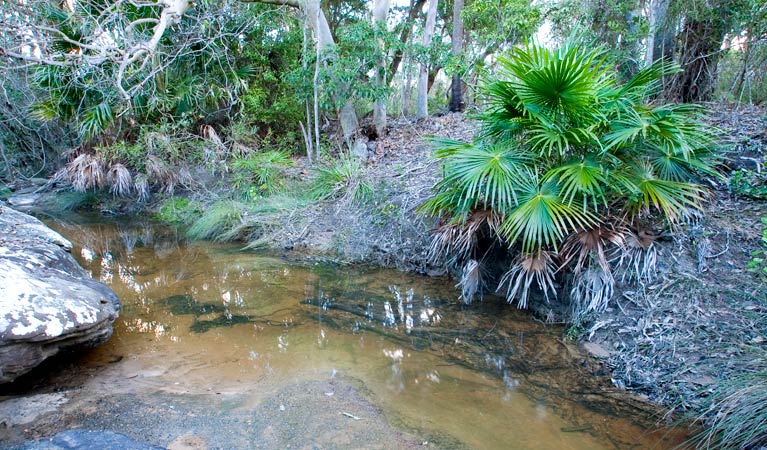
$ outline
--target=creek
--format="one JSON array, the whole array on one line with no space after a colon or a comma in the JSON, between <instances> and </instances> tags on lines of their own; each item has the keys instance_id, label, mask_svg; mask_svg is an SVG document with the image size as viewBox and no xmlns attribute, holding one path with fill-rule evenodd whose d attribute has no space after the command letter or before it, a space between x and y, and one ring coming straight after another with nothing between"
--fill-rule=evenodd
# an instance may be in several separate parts
<instances>
[{"instance_id":1,"label":"creek","mask_svg":"<svg viewBox=\"0 0 767 450\"><path fill-rule=\"evenodd\" d=\"M429 448L513 449L570 449L575 450L672 448L685 438L679 431L655 427L658 416L642 402L612 388L599 365L584 357L572 343L564 340L561 326L545 325L493 295L466 307L459 302L454 280L425 277L376 268L341 265L271 252L242 251L239 245L188 241L176 231L145 220L109 219L74 215L45 221L73 243L73 256L97 279L109 285L124 302L111 340L60 370L84 373L58 382L82 396L89 391L123 395L122 407L141 394L149 393L176 412L183 409L188 424L207 414L220 418L245 410L277 422L284 413L296 435L322 432L319 448L382 448L409 447L414 441ZM226 432L190 428L213 448L260 448L254 441L263 438L263 448L288 447L315 448L311 436L275 435L276 425L263 425L257 437L240 442L229 438ZM399 445L384 436L373 436L366 442L345 441L340 426L376 418L404 435ZM162 442L164 424L129 421L124 410L107 424L117 431ZM332 413L333 423L307 425ZM91 400L79 402L99 409L96 393ZM344 397L341 391L352 388L360 397ZM78 427L96 422L70 420ZM251 416L241 426L256 427ZM197 403L184 403L183 399L204 399ZM288 418L292 410L304 415ZM276 391L283 397L272 403Z\"/></svg>"}]
</instances>

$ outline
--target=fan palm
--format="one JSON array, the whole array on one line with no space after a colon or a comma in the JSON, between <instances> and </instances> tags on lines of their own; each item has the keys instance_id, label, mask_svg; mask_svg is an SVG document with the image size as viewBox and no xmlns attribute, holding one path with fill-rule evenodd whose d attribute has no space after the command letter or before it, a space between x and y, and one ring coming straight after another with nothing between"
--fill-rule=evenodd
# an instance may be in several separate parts
<instances>
[{"instance_id":1,"label":"fan palm","mask_svg":"<svg viewBox=\"0 0 767 450\"><path fill-rule=\"evenodd\" d=\"M713 132L699 122L701 111L693 106L652 104L647 100L659 89L659 79L677 69L663 61L647 67L623 85L603 49L568 42L558 49L547 49L533 42L499 59L500 76L484 85L489 108L480 116L483 126L477 140L471 143L435 139L436 157L442 161L443 177L435 186L434 195L420 207L423 212L442 218L444 224L435 241L435 248L460 253L452 256L457 263L472 261L472 270L463 271L477 277L476 261L482 260L474 233L487 232L489 227L478 227L473 219L476 211L493 211L499 224L489 230L512 253L518 253L501 284L508 284L507 299L525 307L532 281L546 294L554 290L555 259L561 260L560 273L570 265L577 277L587 273L590 278L574 285L572 292L593 297L579 303L594 311L602 310L612 291L613 278L606 248L628 249L624 242L632 227L636 233L640 214L673 224L685 218L690 210L699 209L707 191L700 183L701 177L716 175Z\"/></svg>"}]
</instances>

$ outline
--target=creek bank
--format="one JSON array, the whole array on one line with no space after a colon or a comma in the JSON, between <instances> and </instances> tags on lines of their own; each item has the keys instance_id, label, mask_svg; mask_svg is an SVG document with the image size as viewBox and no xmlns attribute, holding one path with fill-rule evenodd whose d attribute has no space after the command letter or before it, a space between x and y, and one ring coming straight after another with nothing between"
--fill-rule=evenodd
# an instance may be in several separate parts
<instances>
[{"instance_id":1,"label":"creek bank","mask_svg":"<svg viewBox=\"0 0 767 450\"><path fill-rule=\"evenodd\" d=\"M398 429L392 426L379 408L368 400L363 383L355 379L336 377L331 379L292 379L273 384L267 396L255 400L245 385L236 390L224 389L205 392L191 392L174 388L172 383L163 387L129 387L131 380L116 378L109 380L114 388L111 392L93 389L92 381L86 381L84 386L75 386L54 394L42 394L10 400L21 411L35 409L44 401L38 398L56 396L46 409L36 412L26 425L0 427L0 450L35 450L148 449L165 448L175 450L306 448L346 448L395 449L436 448L425 445L428 441L440 448L463 449L467 447L447 438ZM0 403L0 417L7 413L7 400ZM146 373L138 376L151 378L156 374ZM108 374L101 374L100 385ZM83 383L81 378L72 384Z\"/></svg>"},{"instance_id":2,"label":"creek bank","mask_svg":"<svg viewBox=\"0 0 767 450\"><path fill-rule=\"evenodd\" d=\"M90 278L69 253L71 243L33 217L0 204L0 312L0 383L12 381L35 367L48 358L64 350L95 346L107 340L112 334L112 325L118 314L120 303L114 292L105 285Z\"/></svg>"},{"instance_id":3,"label":"creek bank","mask_svg":"<svg viewBox=\"0 0 767 450\"><path fill-rule=\"evenodd\" d=\"M601 361L613 384L652 402L683 411L692 408L729 378L753 369L750 348L763 349L767 339L765 285L745 269L760 241L761 217L767 217L766 202L733 195L727 182L713 181L711 201L706 205L705 218L682 227L674 237L664 234L656 243L658 270L654 280L643 285L622 284L607 311L570 335L579 335L584 349ZM432 275L446 274L444 263L427 261L435 221L418 215L415 210L430 194L432 186L439 178L439 164L430 159L431 151L425 135L470 140L477 125L458 113L414 123L405 119L394 122L388 136L377 141L369 161L369 176L383 186L379 197L367 206L336 200L291 210L244 239L258 238L265 246L342 262L364 262ZM729 146L727 169L760 168L765 156L764 109L707 104L713 111L709 122L724 129ZM542 303L535 312L537 316L560 321L566 307ZM305 181L310 167L301 159L290 175L294 180ZM188 194L193 199L204 200L211 192L232 193L229 187Z\"/></svg>"}]
</instances>

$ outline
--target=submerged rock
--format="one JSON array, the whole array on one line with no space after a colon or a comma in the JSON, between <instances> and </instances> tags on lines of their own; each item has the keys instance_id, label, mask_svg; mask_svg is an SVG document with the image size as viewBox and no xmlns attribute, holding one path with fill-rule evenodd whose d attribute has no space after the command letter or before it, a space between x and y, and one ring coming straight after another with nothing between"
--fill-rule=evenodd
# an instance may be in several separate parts
<instances>
[{"instance_id":1,"label":"submerged rock","mask_svg":"<svg viewBox=\"0 0 767 450\"><path fill-rule=\"evenodd\" d=\"M163 450L163 448L136 441L122 434L109 431L70 430L61 432L50 438L29 442L18 450Z\"/></svg>"},{"instance_id":2,"label":"submerged rock","mask_svg":"<svg viewBox=\"0 0 767 450\"><path fill-rule=\"evenodd\" d=\"M90 278L69 253L71 243L33 217L0 205L0 383L11 381L35 367L47 358L66 348L95 346L107 340L112 335L112 326L120 307L119 299L109 287Z\"/></svg>"}]
</instances>

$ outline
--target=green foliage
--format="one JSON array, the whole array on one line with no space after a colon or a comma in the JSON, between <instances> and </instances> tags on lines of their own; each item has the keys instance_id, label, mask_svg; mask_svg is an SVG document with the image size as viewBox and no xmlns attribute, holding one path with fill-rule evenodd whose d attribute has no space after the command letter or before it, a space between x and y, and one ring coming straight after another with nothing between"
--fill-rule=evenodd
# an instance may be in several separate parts
<instances>
[{"instance_id":1,"label":"green foliage","mask_svg":"<svg viewBox=\"0 0 767 450\"><path fill-rule=\"evenodd\" d=\"M140 143L130 144L124 141L119 141L107 146L97 147L95 150L96 154L109 163L121 163L135 170L140 171L144 171L147 152L146 147Z\"/></svg>"},{"instance_id":2,"label":"green foliage","mask_svg":"<svg viewBox=\"0 0 767 450\"><path fill-rule=\"evenodd\" d=\"M284 170L294 164L288 153L281 151L269 150L262 152L254 153L246 157L235 159L232 165L235 172L235 187L240 189L245 188L249 190L252 188L251 195L259 196L273 193L280 189L284 184L283 175Z\"/></svg>"},{"instance_id":3,"label":"green foliage","mask_svg":"<svg viewBox=\"0 0 767 450\"><path fill-rule=\"evenodd\" d=\"M8 199L12 194L12 192L9 188L5 187L0 187L0 200L4 201Z\"/></svg>"},{"instance_id":4,"label":"green foliage","mask_svg":"<svg viewBox=\"0 0 767 450\"><path fill-rule=\"evenodd\" d=\"M217 241L229 241L235 239L237 236L235 232L241 224L247 213L248 209L245 204L232 200L221 200L209 206L196 221L195 220L187 231L187 236L194 239L209 239Z\"/></svg>"},{"instance_id":5,"label":"green foliage","mask_svg":"<svg viewBox=\"0 0 767 450\"><path fill-rule=\"evenodd\" d=\"M373 188L369 182L364 165L358 159L343 155L335 164L316 169L316 176L309 190L310 196L318 200L325 200L333 198L341 198L347 201L364 202L369 201L373 195Z\"/></svg>"},{"instance_id":6,"label":"green foliage","mask_svg":"<svg viewBox=\"0 0 767 450\"><path fill-rule=\"evenodd\" d=\"M598 263L609 272L602 239L623 246L624 232L597 231L605 224L631 228L642 215L676 224L700 207L705 190L699 183L701 177L716 175L713 132L698 121L699 111L692 107L649 103L647 99L659 89L657 80L673 70L661 62L644 69L623 85L604 50L570 42L553 50L532 43L499 59L501 77L485 84L489 107L480 117L484 125L479 139L472 143L436 140L436 157L443 162L443 179L436 184L434 196L422 205L421 211L443 218L448 227L458 226L473 233L487 233L481 223L513 250L523 254L504 279L515 281L509 287L509 299L518 294L522 305L533 277L546 293L556 270L549 255L556 255L567 239L587 230L594 230L594 238L579 241L595 258L579 258L574 270L579 273L584 266ZM501 220L496 226L477 211L493 211ZM611 292L611 276L603 279L604 290ZM565 264L571 260L564 254L557 255Z\"/></svg>"},{"instance_id":7,"label":"green foliage","mask_svg":"<svg viewBox=\"0 0 767 450\"><path fill-rule=\"evenodd\" d=\"M761 217L762 231L760 242L760 248L752 252L752 258L747 265L747 269L752 272L758 274L759 277L766 281L767 281L767 217Z\"/></svg>"},{"instance_id":8,"label":"green foliage","mask_svg":"<svg viewBox=\"0 0 767 450\"><path fill-rule=\"evenodd\" d=\"M173 197L164 201L155 215L155 219L167 224L176 225L183 225L188 224L200 216L202 209L198 203L194 202L187 198L181 197Z\"/></svg>"},{"instance_id":9,"label":"green foliage","mask_svg":"<svg viewBox=\"0 0 767 450\"><path fill-rule=\"evenodd\" d=\"M763 200L767 198L767 173L754 171L746 169L740 169L733 172L730 178L730 189L733 194L740 196Z\"/></svg>"}]
</instances>

